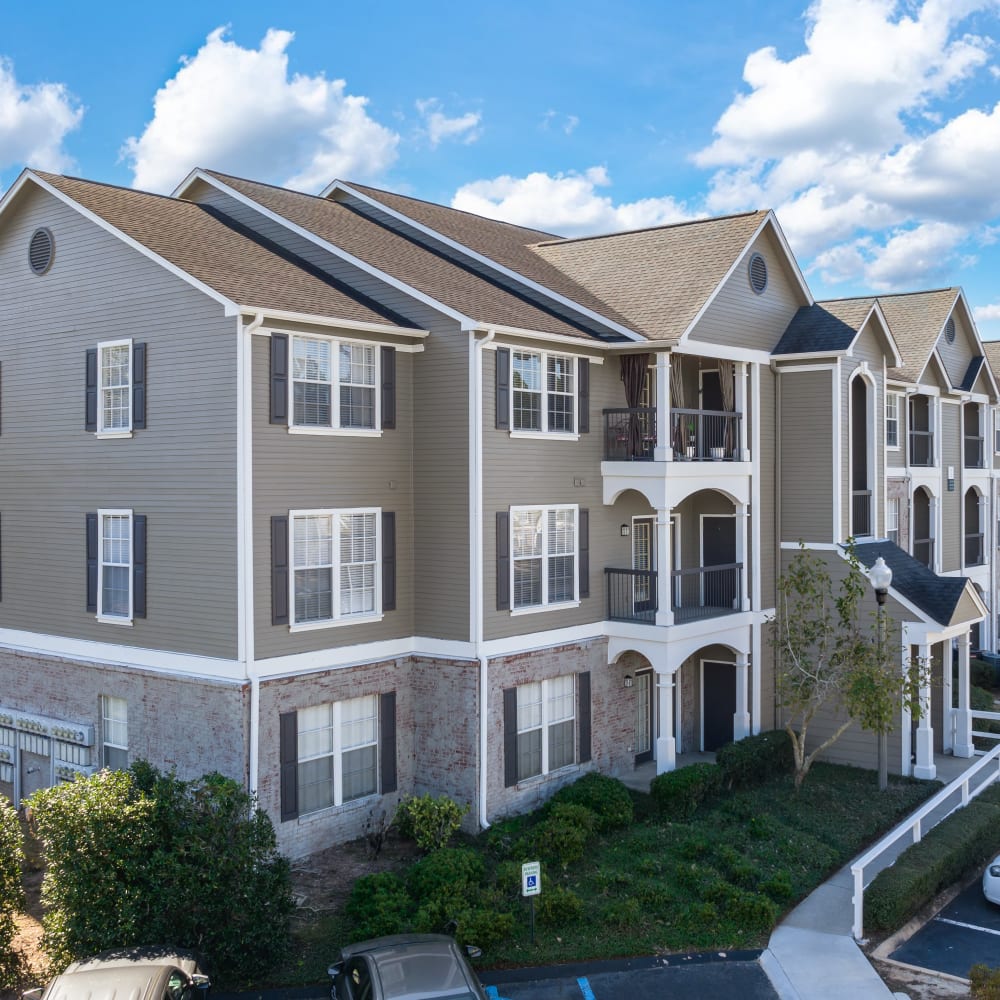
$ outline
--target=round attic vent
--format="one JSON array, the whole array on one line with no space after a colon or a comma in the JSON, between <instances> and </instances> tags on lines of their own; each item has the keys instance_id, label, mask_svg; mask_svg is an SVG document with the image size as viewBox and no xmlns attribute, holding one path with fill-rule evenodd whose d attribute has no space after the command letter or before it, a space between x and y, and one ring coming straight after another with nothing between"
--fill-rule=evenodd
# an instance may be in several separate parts
<instances>
[{"instance_id":1,"label":"round attic vent","mask_svg":"<svg viewBox=\"0 0 1000 1000\"><path fill-rule=\"evenodd\" d=\"M33 273L41 275L47 272L51 266L54 254L54 238L49 228L38 228L31 236L28 252L29 265Z\"/></svg>"},{"instance_id":2,"label":"round attic vent","mask_svg":"<svg viewBox=\"0 0 1000 1000\"><path fill-rule=\"evenodd\" d=\"M762 255L758 253L754 253L751 257L748 264L748 274L750 286L754 292L759 295L763 293L766 289L768 276L767 271L767 265Z\"/></svg>"},{"instance_id":3,"label":"round attic vent","mask_svg":"<svg viewBox=\"0 0 1000 1000\"><path fill-rule=\"evenodd\" d=\"M956 333L955 318L949 318L946 324L944 334L945 332L945 338L947 343L950 344L954 343Z\"/></svg>"}]
</instances>

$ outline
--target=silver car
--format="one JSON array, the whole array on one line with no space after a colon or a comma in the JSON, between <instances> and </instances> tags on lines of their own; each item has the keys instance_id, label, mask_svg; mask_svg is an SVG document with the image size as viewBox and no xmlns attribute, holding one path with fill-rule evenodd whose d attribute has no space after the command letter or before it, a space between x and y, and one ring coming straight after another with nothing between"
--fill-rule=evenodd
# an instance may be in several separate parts
<instances>
[{"instance_id":1,"label":"silver car","mask_svg":"<svg viewBox=\"0 0 1000 1000\"><path fill-rule=\"evenodd\" d=\"M987 900L995 904L1000 905L1000 857L995 857L985 869L982 880L982 886L984 894Z\"/></svg>"},{"instance_id":2,"label":"silver car","mask_svg":"<svg viewBox=\"0 0 1000 1000\"><path fill-rule=\"evenodd\" d=\"M372 939L342 948L341 961L331 966L328 971L332 981L331 1000L460 1000L487 1000L483 987L469 965L467 957L478 957L480 950L470 946L463 950L450 936L429 934L405 934Z\"/></svg>"}]
</instances>

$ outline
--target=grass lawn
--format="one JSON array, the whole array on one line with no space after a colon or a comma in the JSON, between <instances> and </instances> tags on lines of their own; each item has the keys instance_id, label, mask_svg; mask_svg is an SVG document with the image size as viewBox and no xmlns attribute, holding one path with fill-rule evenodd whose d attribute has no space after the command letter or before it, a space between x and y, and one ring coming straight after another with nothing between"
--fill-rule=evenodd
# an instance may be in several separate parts
<instances>
[{"instance_id":1,"label":"grass lawn","mask_svg":"<svg viewBox=\"0 0 1000 1000\"><path fill-rule=\"evenodd\" d=\"M517 896L519 885L510 885L510 863L536 859L522 856L510 847L528 834L536 816L495 823L493 830L464 842L482 854L490 885L499 864L509 877L490 903L514 914L514 932L488 944L478 965L482 968L541 964L645 954L763 947L776 920L829 876L938 789L939 784L894 777L887 792L879 793L873 771L816 763L798 795L788 775L751 790L727 792L701 807L689 821L677 822L658 814L649 795L633 793L636 820L626 828L590 836L583 861L565 867L543 864L543 895L557 896L556 886L570 891L583 905L578 915L568 920L544 921L539 896L534 945L529 940L528 904ZM300 927L293 948L294 966L279 972L277 982L287 984L323 981L326 968L342 944L357 938L345 916L339 913Z\"/></svg>"}]
</instances>

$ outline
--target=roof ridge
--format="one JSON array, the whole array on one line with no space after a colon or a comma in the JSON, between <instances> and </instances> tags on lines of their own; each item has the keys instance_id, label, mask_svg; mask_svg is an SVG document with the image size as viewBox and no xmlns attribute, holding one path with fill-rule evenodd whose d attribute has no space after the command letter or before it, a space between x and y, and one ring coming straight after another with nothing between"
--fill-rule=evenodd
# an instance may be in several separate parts
<instances>
[{"instance_id":1,"label":"roof ridge","mask_svg":"<svg viewBox=\"0 0 1000 1000\"><path fill-rule=\"evenodd\" d=\"M181 204L198 207L196 203L168 195L125 186L104 181L99 181L73 175L63 174L29 168L32 173L44 179L54 178L78 183L93 187L99 187L123 192L129 194L158 199L174 204Z\"/></svg>"}]
</instances>

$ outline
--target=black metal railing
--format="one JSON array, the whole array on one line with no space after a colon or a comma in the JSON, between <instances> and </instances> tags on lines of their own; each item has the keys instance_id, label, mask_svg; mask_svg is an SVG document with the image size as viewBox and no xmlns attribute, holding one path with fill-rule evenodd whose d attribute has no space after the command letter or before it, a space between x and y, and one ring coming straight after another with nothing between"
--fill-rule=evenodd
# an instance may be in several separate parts
<instances>
[{"instance_id":1,"label":"black metal railing","mask_svg":"<svg viewBox=\"0 0 1000 1000\"><path fill-rule=\"evenodd\" d=\"M984 536L982 532L973 534L967 533L964 538L965 548L965 566L976 566L984 564L985 560L984 555Z\"/></svg>"},{"instance_id":2,"label":"black metal railing","mask_svg":"<svg viewBox=\"0 0 1000 1000\"><path fill-rule=\"evenodd\" d=\"M964 452L965 468L974 469L980 469L985 468L985 460L984 439L980 436L974 436L966 435L964 439Z\"/></svg>"},{"instance_id":3,"label":"black metal railing","mask_svg":"<svg viewBox=\"0 0 1000 1000\"><path fill-rule=\"evenodd\" d=\"M742 609L742 563L731 564L672 571L672 608L675 623L734 614Z\"/></svg>"},{"instance_id":4,"label":"black metal railing","mask_svg":"<svg viewBox=\"0 0 1000 1000\"><path fill-rule=\"evenodd\" d=\"M656 443L656 410L653 406L640 408L619 408L603 410L605 435L604 461L651 461Z\"/></svg>"},{"instance_id":5,"label":"black metal railing","mask_svg":"<svg viewBox=\"0 0 1000 1000\"><path fill-rule=\"evenodd\" d=\"M740 426L741 414L737 412L698 410L672 408L670 412L670 439L675 459L703 461L740 461Z\"/></svg>"},{"instance_id":6,"label":"black metal railing","mask_svg":"<svg viewBox=\"0 0 1000 1000\"><path fill-rule=\"evenodd\" d=\"M865 490L853 490L852 495L852 511L851 532L852 536L868 536L872 534L871 504L872 496L871 491Z\"/></svg>"},{"instance_id":7,"label":"black metal railing","mask_svg":"<svg viewBox=\"0 0 1000 1000\"><path fill-rule=\"evenodd\" d=\"M921 466L925 467L933 465L933 431L911 430L909 434L910 444L910 464L914 466Z\"/></svg>"},{"instance_id":8,"label":"black metal railing","mask_svg":"<svg viewBox=\"0 0 1000 1000\"><path fill-rule=\"evenodd\" d=\"M627 569L605 568L607 597L608 619L614 621L622 621L654 624L657 610L657 571Z\"/></svg>"},{"instance_id":9,"label":"black metal railing","mask_svg":"<svg viewBox=\"0 0 1000 1000\"><path fill-rule=\"evenodd\" d=\"M934 548L934 538L928 538L926 539L914 539L912 552L913 558L929 568L933 568Z\"/></svg>"}]
</instances>

